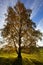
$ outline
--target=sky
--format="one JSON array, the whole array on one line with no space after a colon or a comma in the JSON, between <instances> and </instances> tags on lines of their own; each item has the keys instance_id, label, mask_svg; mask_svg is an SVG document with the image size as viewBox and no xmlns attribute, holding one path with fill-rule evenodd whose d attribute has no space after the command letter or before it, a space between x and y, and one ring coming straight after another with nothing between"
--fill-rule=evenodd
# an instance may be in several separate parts
<instances>
[{"instance_id":1,"label":"sky","mask_svg":"<svg viewBox=\"0 0 43 65\"><path fill-rule=\"evenodd\" d=\"M43 33L43 0L19 0L24 3L25 7L28 9L32 9L32 13L30 18L34 21L32 22L35 22L37 26L37 29L40 29ZM7 13L7 9L9 6L13 6L12 7L16 4L18 0L0 0L0 29L4 27L3 26L5 22L5 13ZM43 40L41 42L40 40L38 43L39 46L43 46ZM0 34L0 38L1 40L1 36ZM43 36L42 38L43 39Z\"/></svg>"}]
</instances>

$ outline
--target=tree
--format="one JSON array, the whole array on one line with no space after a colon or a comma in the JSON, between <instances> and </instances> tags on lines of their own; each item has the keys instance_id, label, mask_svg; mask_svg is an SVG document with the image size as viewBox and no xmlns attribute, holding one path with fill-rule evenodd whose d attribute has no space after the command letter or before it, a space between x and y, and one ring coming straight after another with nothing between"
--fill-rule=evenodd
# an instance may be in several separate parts
<instances>
[{"instance_id":1,"label":"tree","mask_svg":"<svg viewBox=\"0 0 43 65\"><path fill-rule=\"evenodd\" d=\"M13 7L8 7L8 8L5 21L7 21L7 22L2 32L2 36L8 41L9 44L11 42L12 44L13 42L16 49L16 53L17 52L19 58L21 58L21 53L22 47L23 45L28 46L32 46L30 45L37 43L35 42L39 40L37 39L41 39L42 33L38 30L36 30L36 25L30 18L32 12L31 9L26 9L24 5L24 4L19 1L18 1L16 5ZM18 45L18 46L17 47L17 45Z\"/></svg>"}]
</instances>

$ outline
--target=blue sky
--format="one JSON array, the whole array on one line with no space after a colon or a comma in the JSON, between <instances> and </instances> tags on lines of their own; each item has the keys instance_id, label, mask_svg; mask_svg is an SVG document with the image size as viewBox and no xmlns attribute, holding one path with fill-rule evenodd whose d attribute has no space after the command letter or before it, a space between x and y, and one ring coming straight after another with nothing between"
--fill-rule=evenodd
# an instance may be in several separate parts
<instances>
[{"instance_id":1,"label":"blue sky","mask_svg":"<svg viewBox=\"0 0 43 65\"><path fill-rule=\"evenodd\" d=\"M33 23L34 21L37 25L37 29L40 29L43 33L43 0L21 0L21 3L22 1L27 9L29 8L32 9L31 19L33 20ZM12 6L16 4L17 0L0 0L0 29L4 27L3 26L5 22L4 19L5 21L5 15L4 15L7 11L8 6ZM43 41L40 41L42 42L38 45L41 45L42 47L43 44L42 44Z\"/></svg>"}]
</instances>

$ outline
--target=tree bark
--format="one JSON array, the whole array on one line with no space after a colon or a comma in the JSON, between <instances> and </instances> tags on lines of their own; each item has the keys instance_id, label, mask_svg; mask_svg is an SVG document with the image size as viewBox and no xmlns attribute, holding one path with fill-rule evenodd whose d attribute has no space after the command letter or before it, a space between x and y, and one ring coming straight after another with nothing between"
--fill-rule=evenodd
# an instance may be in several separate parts
<instances>
[{"instance_id":1,"label":"tree bark","mask_svg":"<svg viewBox=\"0 0 43 65\"><path fill-rule=\"evenodd\" d=\"M19 49L17 50L19 50L18 54L18 58L19 58L23 57L21 55L21 30L22 24L20 19L20 24L19 35Z\"/></svg>"},{"instance_id":2,"label":"tree bark","mask_svg":"<svg viewBox=\"0 0 43 65\"><path fill-rule=\"evenodd\" d=\"M21 58L21 46L19 46L18 58Z\"/></svg>"},{"instance_id":3,"label":"tree bark","mask_svg":"<svg viewBox=\"0 0 43 65\"><path fill-rule=\"evenodd\" d=\"M18 54L18 58L21 58L21 29L20 27L19 36L19 48L18 51L19 49Z\"/></svg>"}]
</instances>

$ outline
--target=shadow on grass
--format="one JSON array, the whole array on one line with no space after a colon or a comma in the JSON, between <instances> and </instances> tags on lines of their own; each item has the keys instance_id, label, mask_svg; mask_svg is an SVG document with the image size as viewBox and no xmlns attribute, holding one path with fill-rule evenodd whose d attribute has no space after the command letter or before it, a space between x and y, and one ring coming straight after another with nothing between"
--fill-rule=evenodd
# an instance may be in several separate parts
<instances>
[{"instance_id":1,"label":"shadow on grass","mask_svg":"<svg viewBox=\"0 0 43 65\"><path fill-rule=\"evenodd\" d=\"M13 63L12 65L22 65L22 58L16 58Z\"/></svg>"},{"instance_id":2,"label":"shadow on grass","mask_svg":"<svg viewBox=\"0 0 43 65\"><path fill-rule=\"evenodd\" d=\"M0 58L0 65L12 65L12 60L10 60L7 58L8 59L4 58Z\"/></svg>"},{"instance_id":3,"label":"shadow on grass","mask_svg":"<svg viewBox=\"0 0 43 65\"><path fill-rule=\"evenodd\" d=\"M43 62L40 62L36 60L32 59L30 60L36 65L43 65Z\"/></svg>"},{"instance_id":4,"label":"shadow on grass","mask_svg":"<svg viewBox=\"0 0 43 65\"><path fill-rule=\"evenodd\" d=\"M22 58L18 58L12 59L6 58L8 59L4 58L0 58L0 65L22 65Z\"/></svg>"},{"instance_id":5,"label":"shadow on grass","mask_svg":"<svg viewBox=\"0 0 43 65\"><path fill-rule=\"evenodd\" d=\"M24 59L20 58L11 59L7 58L8 59L4 58L0 58L0 65L31 65L27 58Z\"/></svg>"},{"instance_id":6,"label":"shadow on grass","mask_svg":"<svg viewBox=\"0 0 43 65\"><path fill-rule=\"evenodd\" d=\"M0 65L43 65L43 63L40 62L32 59L28 60L27 58L21 59L23 58L18 58L12 59L6 58L8 59L4 58L0 58Z\"/></svg>"}]
</instances>

